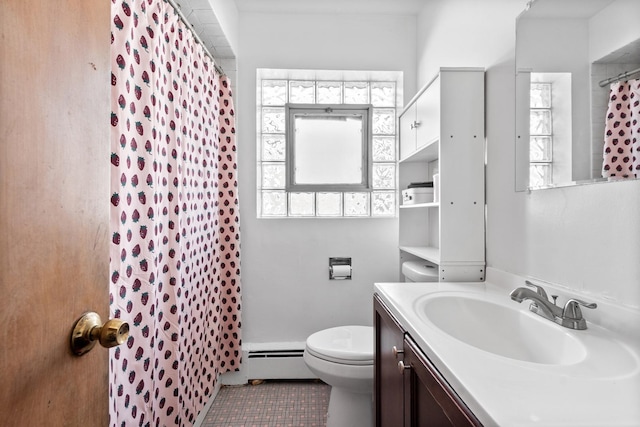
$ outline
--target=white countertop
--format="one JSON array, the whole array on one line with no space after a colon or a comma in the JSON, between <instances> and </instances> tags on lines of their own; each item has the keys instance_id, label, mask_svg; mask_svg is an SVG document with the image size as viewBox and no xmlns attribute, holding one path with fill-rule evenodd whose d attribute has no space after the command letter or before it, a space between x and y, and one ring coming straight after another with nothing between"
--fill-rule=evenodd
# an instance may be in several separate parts
<instances>
[{"instance_id":1,"label":"white countertop","mask_svg":"<svg viewBox=\"0 0 640 427\"><path fill-rule=\"evenodd\" d=\"M509 298L510 289L484 282L475 283L375 283L375 291L409 334L471 410L485 426L640 426L640 323L636 323L633 331L623 334L606 329L589 321L592 310L582 310L588 324L588 330L576 331L563 327L530 312L528 300L519 305ZM544 364L512 359L491 353L457 340L420 316L415 309L417 301L437 294L459 294L460 292L518 309L540 321L547 322L576 336L589 348L586 357L575 363L560 365ZM627 310L624 323L628 322L629 315Z\"/></svg>"}]
</instances>

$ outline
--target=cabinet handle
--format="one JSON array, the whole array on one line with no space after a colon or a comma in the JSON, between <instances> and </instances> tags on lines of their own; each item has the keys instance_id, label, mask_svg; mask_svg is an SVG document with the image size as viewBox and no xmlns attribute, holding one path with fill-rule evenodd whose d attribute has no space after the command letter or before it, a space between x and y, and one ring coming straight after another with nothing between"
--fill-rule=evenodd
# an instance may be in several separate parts
<instances>
[{"instance_id":1,"label":"cabinet handle","mask_svg":"<svg viewBox=\"0 0 640 427\"><path fill-rule=\"evenodd\" d=\"M396 346L393 346L392 351L393 354L396 359L398 358L398 354L403 354L404 352L403 350L399 350Z\"/></svg>"},{"instance_id":2,"label":"cabinet handle","mask_svg":"<svg viewBox=\"0 0 640 427\"><path fill-rule=\"evenodd\" d=\"M410 128L413 129L414 129L418 128L421 124L422 123L418 121L414 121L414 122L410 124Z\"/></svg>"},{"instance_id":3,"label":"cabinet handle","mask_svg":"<svg viewBox=\"0 0 640 427\"><path fill-rule=\"evenodd\" d=\"M411 366L409 365L405 365L403 361L399 361L397 366L398 366L399 373L402 375L403 374L405 370L411 369Z\"/></svg>"}]
</instances>

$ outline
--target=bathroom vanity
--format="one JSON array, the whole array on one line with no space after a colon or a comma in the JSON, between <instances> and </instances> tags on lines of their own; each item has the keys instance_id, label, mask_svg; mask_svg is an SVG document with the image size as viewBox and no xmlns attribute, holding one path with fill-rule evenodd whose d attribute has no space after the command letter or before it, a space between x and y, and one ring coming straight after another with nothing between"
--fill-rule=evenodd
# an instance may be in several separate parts
<instances>
[{"instance_id":1,"label":"bathroom vanity","mask_svg":"<svg viewBox=\"0 0 640 427\"><path fill-rule=\"evenodd\" d=\"M402 327L377 295L374 299L375 319L375 359L374 382L375 419L377 427L422 426L477 426L481 424L417 345Z\"/></svg>"},{"instance_id":2,"label":"bathroom vanity","mask_svg":"<svg viewBox=\"0 0 640 427\"><path fill-rule=\"evenodd\" d=\"M508 284L489 282L449 283L380 283L375 285L374 304L375 345L374 396L376 426L534 426L543 425L592 426L627 426L640 424L640 365L640 311L598 301L598 309L583 311L589 327L585 330L575 330L563 327L530 311L529 302L519 303L509 297L513 289L524 285L524 280ZM556 288L546 290L559 295L558 304L580 295L569 295Z\"/></svg>"}]
</instances>

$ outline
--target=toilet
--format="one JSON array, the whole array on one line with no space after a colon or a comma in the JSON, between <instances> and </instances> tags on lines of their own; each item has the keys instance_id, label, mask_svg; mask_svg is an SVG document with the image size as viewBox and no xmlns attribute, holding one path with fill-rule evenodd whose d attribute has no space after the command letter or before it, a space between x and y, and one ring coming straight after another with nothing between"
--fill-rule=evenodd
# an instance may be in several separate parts
<instances>
[{"instance_id":1,"label":"toilet","mask_svg":"<svg viewBox=\"0 0 640 427\"><path fill-rule=\"evenodd\" d=\"M373 405L374 347L374 331L372 326L340 326L319 331L308 337L303 357L306 364L310 371L323 381L331 386L329 405L327 419L327 427L371 427L373 423Z\"/></svg>"},{"instance_id":2,"label":"toilet","mask_svg":"<svg viewBox=\"0 0 640 427\"><path fill-rule=\"evenodd\" d=\"M438 274L438 270L437 266L426 261L407 261L402 264L401 270L405 280L405 282L439 282Z\"/></svg>"}]
</instances>

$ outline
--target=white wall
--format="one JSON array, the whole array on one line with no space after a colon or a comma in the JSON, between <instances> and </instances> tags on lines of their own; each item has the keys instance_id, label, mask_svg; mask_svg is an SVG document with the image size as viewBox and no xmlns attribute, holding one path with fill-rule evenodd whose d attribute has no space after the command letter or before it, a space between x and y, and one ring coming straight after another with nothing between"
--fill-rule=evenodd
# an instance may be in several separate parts
<instances>
[{"instance_id":1,"label":"white wall","mask_svg":"<svg viewBox=\"0 0 640 427\"><path fill-rule=\"evenodd\" d=\"M227 40L233 51L237 55L238 51L239 25L239 13L236 5L235 0L208 0L211 7L225 35Z\"/></svg>"},{"instance_id":2,"label":"white wall","mask_svg":"<svg viewBox=\"0 0 640 427\"><path fill-rule=\"evenodd\" d=\"M515 18L524 8L526 0L439 0L429 3L418 18L418 86L426 83L439 66L482 66L487 69L486 82L486 129L488 149L487 162L487 266L523 276L537 278L600 298L607 298L635 307L640 306L640 181L600 184L518 193L514 191L514 47L515 43Z\"/></svg>"},{"instance_id":3,"label":"white wall","mask_svg":"<svg viewBox=\"0 0 640 427\"><path fill-rule=\"evenodd\" d=\"M248 343L291 341L304 341L312 332L332 326L348 324L372 324L372 294L374 281L398 281L398 219L256 219L256 94L256 68L328 69L404 71L404 93L415 93L416 72L415 51L415 16L347 15L315 15L252 13L241 13L239 30L238 87L236 93L241 209L243 307L243 342ZM328 258L333 256L353 257L353 281L328 281Z\"/></svg>"},{"instance_id":4,"label":"white wall","mask_svg":"<svg viewBox=\"0 0 640 427\"><path fill-rule=\"evenodd\" d=\"M640 14L640 2L636 0L617 0L614 2L591 19L589 23L589 56L591 61L595 61L607 55L617 49L640 38L640 26L637 21ZM612 25L611 22L629 22L629 25Z\"/></svg>"}]
</instances>

